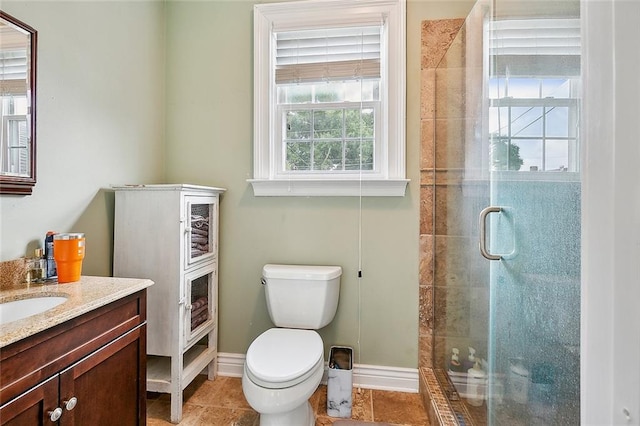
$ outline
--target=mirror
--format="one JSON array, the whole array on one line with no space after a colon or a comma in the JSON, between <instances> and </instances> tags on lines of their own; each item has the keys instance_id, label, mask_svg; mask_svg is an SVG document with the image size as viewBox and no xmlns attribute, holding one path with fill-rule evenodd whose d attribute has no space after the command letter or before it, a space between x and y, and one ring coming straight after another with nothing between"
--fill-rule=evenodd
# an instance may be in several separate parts
<instances>
[{"instance_id":1,"label":"mirror","mask_svg":"<svg viewBox=\"0 0 640 426\"><path fill-rule=\"evenodd\" d=\"M36 159L35 126L36 98L36 67L37 33L33 28L0 10L0 176L0 194L31 194L36 181Z\"/></svg>"}]
</instances>

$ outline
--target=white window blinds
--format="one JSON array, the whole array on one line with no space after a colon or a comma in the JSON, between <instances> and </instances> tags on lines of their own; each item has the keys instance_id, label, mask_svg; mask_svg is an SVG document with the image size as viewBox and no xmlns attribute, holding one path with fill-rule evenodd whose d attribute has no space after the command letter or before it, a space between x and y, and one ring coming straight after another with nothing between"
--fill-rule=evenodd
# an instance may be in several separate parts
<instances>
[{"instance_id":1,"label":"white window blinds","mask_svg":"<svg viewBox=\"0 0 640 426\"><path fill-rule=\"evenodd\" d=\"M581 51L580 24L579 18L542 18L538 19L499 20L490 22L489 49L494 66L494 74L498 75L507 74L514 76L541 76L545 77L564 76L578 76L580 72L580 55Z\"/></svg>"},{"instance_id":2,"label":"white window blinds","mask_svg":"<svg viewBox=\"0 0 640 426\"><path fill-rule=\"evenodd\" d=\"M580 27L580 22L579 18L571 19L555 19L499 20L491 22L490 53L494 55L574 55L579 56L581 52Z\"/></svg>"},{"instance_id":3,"label":"white window blinds","mask_svg":"<svg viewBox=\"0 0 640 426\"><path fill-rule=\"evenodd\" d=\"M0 89L2 93L21 94L26 93L27 87L26 79L27 77L27 57L25 49L18 51L10 51L0 52Z\"/></svg>"},{"instance_id":4,"label":"white window blinds","mask_svg":"<svg viewBox=\"0 0 640 426\"><path fill-rule=\"evenodd\" d=\"M380 60L381 26L305 30L280 32L275 33L275 62L276 66L275 75L276 84L330 81L352 79L380 78Z\"/></svg>"}]
</instances>

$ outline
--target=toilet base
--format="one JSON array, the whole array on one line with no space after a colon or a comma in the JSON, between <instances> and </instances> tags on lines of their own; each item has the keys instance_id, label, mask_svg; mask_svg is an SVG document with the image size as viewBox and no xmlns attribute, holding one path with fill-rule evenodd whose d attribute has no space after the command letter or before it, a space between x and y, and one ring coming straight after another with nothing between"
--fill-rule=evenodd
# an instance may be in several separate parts
<instances>
[{"instance_id":1,"label":"toilet base","mask_svg":"<svg viewBox=\"0 0 640 426\"><path fill-rule=\"evenodd\" d=\"M315 426L315 415L309 401L305 401L303 404L291 411L284 413L264 414L260 414L260 426Z\"/></svg>"}]
</instances>

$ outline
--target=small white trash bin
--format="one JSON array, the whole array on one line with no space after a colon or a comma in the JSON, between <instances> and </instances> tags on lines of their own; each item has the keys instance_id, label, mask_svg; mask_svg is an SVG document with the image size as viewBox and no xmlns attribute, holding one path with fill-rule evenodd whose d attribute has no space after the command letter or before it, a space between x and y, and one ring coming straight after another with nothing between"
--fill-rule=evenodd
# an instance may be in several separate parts
<instances>
[{"instance_id":1,"label":"small white trash bin","mask_svg":"<svg viewBox=\"0 0 640 426\"><path fill-rule=\"evenodd\" d=\"M332 346L330 350L328 368L327 393L327 414L332 417L351 418L352 406L353 370L353 349L349 347Z\"/></svg>"}]
</instances>

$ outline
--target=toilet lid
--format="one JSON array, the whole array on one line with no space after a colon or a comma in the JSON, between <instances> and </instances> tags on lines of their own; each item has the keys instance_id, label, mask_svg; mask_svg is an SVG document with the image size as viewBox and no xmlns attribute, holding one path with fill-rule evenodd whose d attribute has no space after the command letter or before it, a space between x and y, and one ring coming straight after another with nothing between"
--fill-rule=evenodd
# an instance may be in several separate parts
<instances>
[{"instance_id":1,"label":"toilet lid","mask_svg":"<svg viewBox=\"0 0 640 426\"><path fill-rule=\"evenodd\" d=\"M264 332L254 340L247 351L246 360L246 371L250 379L255 383L261 386L271 388L282 388L294 385L304 380L315 371L314 367L323 362L323 343L319 334L312 330L273 328Z\"/></svg>"}]
</instances>

